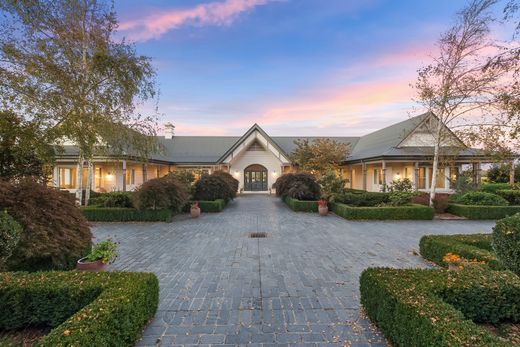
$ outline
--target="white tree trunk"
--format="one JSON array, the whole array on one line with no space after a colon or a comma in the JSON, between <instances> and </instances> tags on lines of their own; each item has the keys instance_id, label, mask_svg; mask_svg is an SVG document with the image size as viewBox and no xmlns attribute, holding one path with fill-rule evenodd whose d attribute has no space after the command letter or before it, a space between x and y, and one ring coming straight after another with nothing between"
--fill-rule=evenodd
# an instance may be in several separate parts
<instances>
[{"instance_id":1,"label":"white tree trunk","mask_svg":"<svg viewBox=\"0 0 520 347\"><path fill-rule=\"evenodd\" d=\"M432 171L432 176L430 188L429 206L434 208L434 201L436 193L437 175L439 163L439 157L440 147L442 139L441 134L443 127L443 123L439 117L437 125L434 148L434 153Z\"/></svg>"},{"instance_id":2,"label":"white tree trunk","mask_svg":"<svg viewBox=\"0 0 520 347\"><path fill-rule=\"evenodd\" d=\"M77 203L81 206L82 206L82 188L83 158L81 154L78 159L76 174L76 192L75 194Z\"/></svg>"},{"instance_id":3,"label":"white tree trunk","mask_svg":"<svg viewBox=\"0 0 520 347\"><path fill-rule=\"evenodd\" d=\"M87 206L88 206L90 197L90 192L92 188L93 172L92 160L88 160L87 163L88 172L88 176L86 186L85 196L84 205Z\"/></svg>"}]
</instances>

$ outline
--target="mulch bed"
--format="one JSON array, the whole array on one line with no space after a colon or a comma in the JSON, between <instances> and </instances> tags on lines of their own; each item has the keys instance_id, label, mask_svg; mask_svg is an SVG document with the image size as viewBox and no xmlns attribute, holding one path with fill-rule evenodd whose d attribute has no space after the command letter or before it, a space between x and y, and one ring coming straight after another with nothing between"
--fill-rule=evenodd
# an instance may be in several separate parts
<instances>
[{"instance_id":1,"label":"mulch bed","mask_svg":"<svg viewBox=\"0 0 520 347\"><path fill-rule=\"evenodd\" d=\"M488 324L477 324L480 326L488 330L497 336L507 341L512 343L512 345L520 345L520 323L502 323L498 325Z\"/></svg>"},{"instance_id":2,"label":"mulch bed","mask_svg":"<svg viewBox=\"0 0 520 347\"><path fill-rule=\"evenodd\" d=\"M51 328L47 327L27 327L27 328L12 330L0 330L0 347L30 347L36 344L42 337L46 335L50 332Z\"/></svg>"}]
</instances>

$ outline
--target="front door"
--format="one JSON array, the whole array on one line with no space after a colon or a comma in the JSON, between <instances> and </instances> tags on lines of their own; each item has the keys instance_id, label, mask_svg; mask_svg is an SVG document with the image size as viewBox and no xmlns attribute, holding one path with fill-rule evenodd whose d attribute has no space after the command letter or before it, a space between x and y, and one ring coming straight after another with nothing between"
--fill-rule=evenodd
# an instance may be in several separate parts
<instances>
[{"instance_id":1,"label":"front door","mask_svg":"<svg viewBox=\"0 0 520 347\"><path fill-rule=\"evenodd\" d=\"M255 164L248 167L244 171L244 191L268 191L267 175L268 173L266 168L260 165Z\"/></svg>"}]
</instances>

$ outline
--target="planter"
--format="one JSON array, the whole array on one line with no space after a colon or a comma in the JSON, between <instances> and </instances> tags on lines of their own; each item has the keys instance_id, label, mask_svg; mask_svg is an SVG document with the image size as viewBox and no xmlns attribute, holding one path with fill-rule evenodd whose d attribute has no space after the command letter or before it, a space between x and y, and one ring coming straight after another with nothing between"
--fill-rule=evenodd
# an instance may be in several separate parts
<instances>
[{"instance_id":1,"label":"planter","mask_svg":"<svg viewBox=\"0 0 520 347\"><path fill-rule=\"evenodd\" d=\"M322 206L318 207L318 211L320 216L326 216L328 213L328 206L320 207Z\"/></svg>"},{"instance_id":2,"label":"planter","mask_svg":"<svg viewBox=\"0 0 520 347\"><path fill-rule=\"evenodd\" d=\"M86 271L93 271L97 272L101 271L105 271L107 264L102 262L101 260L96 261L92 262L84 260L87 258L82 258L77 261L76 268L77 270Z\"/></svg>"},{"instance_id":3,"label":"planter","mask_svg":"<svg viewBox=\"0 0 520 347\"><path fill-rule=\"evenodd\" d=\"M193 207L190 209L191 217L194 218L198 218L200 215L201 211L200 207Z\"/></svg>"}]
</instances>

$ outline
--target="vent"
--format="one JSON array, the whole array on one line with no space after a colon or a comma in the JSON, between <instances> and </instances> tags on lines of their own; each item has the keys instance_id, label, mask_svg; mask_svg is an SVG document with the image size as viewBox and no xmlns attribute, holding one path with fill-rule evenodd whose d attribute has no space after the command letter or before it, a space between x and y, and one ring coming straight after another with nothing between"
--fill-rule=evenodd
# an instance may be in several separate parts
<instances>
[{"instance_id":1,"label":"vent","mask_svg":"<svg viewBox=\"0 0 520 347\"><path fill-rule=\"evenodd\" d=\"M249 232L249 237L252 238L266 238L268 236L266 232L251 232L250 234Z\"/></svg>"}]
</instances>

